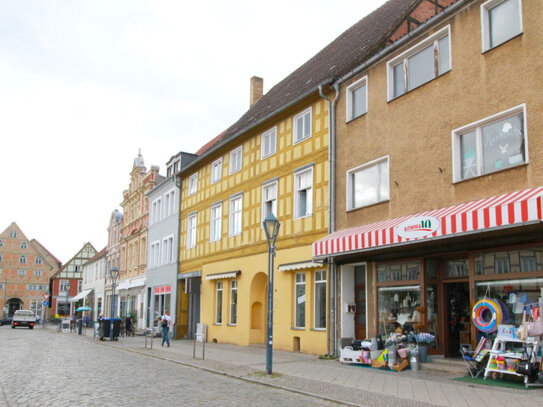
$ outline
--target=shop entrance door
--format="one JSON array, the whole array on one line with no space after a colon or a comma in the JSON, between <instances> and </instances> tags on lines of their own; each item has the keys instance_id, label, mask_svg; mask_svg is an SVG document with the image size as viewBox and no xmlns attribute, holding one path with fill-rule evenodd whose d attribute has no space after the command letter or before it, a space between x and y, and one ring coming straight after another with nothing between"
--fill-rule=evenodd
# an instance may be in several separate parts
<instances>
[{"instance_id":1,"label":"shop entrance door","mask_svg":"<svg viewBox=\"0 0 543 407\"><path fill-rule=\"evenodd\" d=\"M355 266L355 301L356 305L355 320L355 334L357 339L362 339L366 338L366 265Z\"/></svg>"},{"instance_id":2,"label":"shop entrance door","mask_svg":"<svg viewBox=\"0 0 543 407\"><path fill-rule=\"evenodd\" d=\"M445 346L446 356L452 357L460 355L460 349L462 345L470 343L470 312L469 289L469 285L466 280L465 282L453 282L445 283L446 303L446 309Z\"/></svg>"}]
</instances>

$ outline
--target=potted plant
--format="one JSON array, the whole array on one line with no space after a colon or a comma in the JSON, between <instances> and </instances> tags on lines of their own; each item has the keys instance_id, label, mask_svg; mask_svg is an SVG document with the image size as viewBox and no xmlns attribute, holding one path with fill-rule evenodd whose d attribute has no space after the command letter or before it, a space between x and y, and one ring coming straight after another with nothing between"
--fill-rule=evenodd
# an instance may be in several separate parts
<instances>
[{"instance_id":1,"label":"potted plant","mask_svg":"<svg viewBox=\"0 0 543 407\"><path fill-rule=\"evenodd\" d=\"M415 337L418 345L419 351L419 357L421 362L427 362L428 347L433 345L435 341L435 336L429 333L423 333L418 333Z\"/></svg>"}]
</instances>

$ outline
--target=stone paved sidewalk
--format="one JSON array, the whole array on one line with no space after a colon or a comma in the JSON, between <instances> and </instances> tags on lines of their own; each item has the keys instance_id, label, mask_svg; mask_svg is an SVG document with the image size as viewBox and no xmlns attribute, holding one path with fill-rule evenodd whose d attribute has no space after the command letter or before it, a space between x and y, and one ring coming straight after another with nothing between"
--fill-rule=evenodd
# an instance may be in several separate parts
<instances>
[{"instance_id":1,"label":"stone paved sidewalk","mask_svg":"<svg viewBox=\"0 0 543 407\"><path fill-rule=\"evenodd\" d=\"M226 344L205 343L205 360L193 359L193 341L183 340L174 340L170 348L160 346L161 338L154 338L152 349L144 347L144 337L137 336L113 341L96 342L98 346L112 347L198 368L235 377L242 380L251 381L313 395L350 405L401 407L420 406L487 407L505 406L526 407L543 407L543 388L523 390L468 384L451 380L458 374L438 372L422 369L417 372L408 370L401 372L384 371L357 366L342 365L336 360L322 360L313 355L273 350L273 373L272 377L265 375L265 348L258 346L244 347ZM88 329L86 337L67 333L78 339L92 341L92 330ZM202 355L202 344L198 343L197 356Z\"/></svg>"}]
</instances>

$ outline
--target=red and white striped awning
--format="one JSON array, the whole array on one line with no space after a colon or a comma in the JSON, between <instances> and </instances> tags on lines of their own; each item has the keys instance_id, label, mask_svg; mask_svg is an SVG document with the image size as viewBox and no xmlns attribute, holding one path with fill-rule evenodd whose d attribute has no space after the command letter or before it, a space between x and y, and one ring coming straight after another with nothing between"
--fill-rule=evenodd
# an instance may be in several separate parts
<instances>
[{"instance_id":1,"label":"red and white striped awning","mask_svg":"<svg viewBox=\"0 0 543 407\"><path fill-rule=\"evenodd\" d=\"M492 230L510 226L520 225L542 221L542 206L543 186L480 200L384 221L343 230L335 232L313 243L313 257L316 259L397 244L440 237L455 236L477 231Z\"/></svg>"}]
</instances>

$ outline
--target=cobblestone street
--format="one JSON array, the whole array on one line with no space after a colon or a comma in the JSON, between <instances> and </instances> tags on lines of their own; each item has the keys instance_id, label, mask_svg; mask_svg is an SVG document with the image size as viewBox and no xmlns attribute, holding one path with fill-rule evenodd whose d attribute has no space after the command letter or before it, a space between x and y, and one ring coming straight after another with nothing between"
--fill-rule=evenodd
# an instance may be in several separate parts
<instances>
[{"instance_id":1,"label":"cobblestone street","mask_svg":"<svg viewBox=\"0 0 543 407\"><path fill-rule=\"evenodd\" d=\"M0 383L1 387L0 406L140 406L176 405L191 406L273 406L331 406L336 404L298 394L254 384L189 367L83 340L73 335L65 335L38 328L33 330L21 329L11 329L8 325L0 328Z\"/></svg>"}]
</instances>

